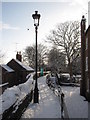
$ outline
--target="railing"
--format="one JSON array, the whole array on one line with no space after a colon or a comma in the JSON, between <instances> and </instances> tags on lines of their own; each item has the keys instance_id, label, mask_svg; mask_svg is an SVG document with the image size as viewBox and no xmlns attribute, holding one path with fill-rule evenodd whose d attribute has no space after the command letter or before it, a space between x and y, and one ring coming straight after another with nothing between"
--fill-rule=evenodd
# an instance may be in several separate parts
<instances>
[{"instance_id":1,"label":"railing","mask_svg":"<svg viewBox=\"0 0 90 120\"><path fill-rule=\"evenodd\" d=\"M53 86L55 85L51 84L49 87L52 89L56 96L57 95L58 96L60 100L61 112L61 117L62 119L67 118L67 120L69 120L69 117L67 109L65 102L65 97L64 93L63 93L61 88L60 85Z\"/></svg>"},{"instance_id":2,"label":"railing","mask_svg":"<svg viewBox=\"0 0 90 120\"><path fill-rule=\"evenodd\" d=\"M60 98L61 110L61 117L62 119L66 118L69 119L69 117L67 109L65 102L65 94L63 93L61 88L59 84L58 89L58 95Z\"/></svg>"}]
</instances>

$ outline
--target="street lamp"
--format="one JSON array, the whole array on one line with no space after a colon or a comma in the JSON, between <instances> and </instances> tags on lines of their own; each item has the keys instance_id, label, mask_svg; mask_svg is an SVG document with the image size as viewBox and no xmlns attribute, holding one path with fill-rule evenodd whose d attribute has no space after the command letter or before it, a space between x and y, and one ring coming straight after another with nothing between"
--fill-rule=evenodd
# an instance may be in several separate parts
<instances>
[{"instance_id":1,"label":"street lamp","mask_svg":"<svg viewBox=\"0 0 90 120\"><path fill-rule=\"evenodd\" d=\"M36 36L36 78L35 82L34 95L34 103L39 103L39 93L37 81L37 30L39 25L40 15L39 13L38 15L38 11L35 11L35 15L34 13L32 16L34 20L34 23Z\"/></svg>"}]
</instances>

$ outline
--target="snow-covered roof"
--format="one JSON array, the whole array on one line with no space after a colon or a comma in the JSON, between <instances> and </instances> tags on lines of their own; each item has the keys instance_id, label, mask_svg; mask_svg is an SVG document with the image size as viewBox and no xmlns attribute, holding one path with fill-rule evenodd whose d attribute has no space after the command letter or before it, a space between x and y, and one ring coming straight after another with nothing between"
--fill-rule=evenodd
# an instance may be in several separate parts
<instances>
[{"instance_id":1,"label":"snow-covered roof","mask_svg":"<svg viewBox=\"0 0 90 120\"><path fill-rule=\"evenodd\" d=\"M14 59L17 63L25 69L29 71L34 71L34 69L30 67L23 64L23 63L16 59Z\"/></svg>"},{"instance_id":2,"label":"snow-covered roof","mask_svg":"<svg viewBox=\"0 0 90 120\"><path fill-rule=\"evenodd\" d=\"M3 83L5 84L0 84L0 87L2 87L9 84L10 83Z\"/></svg>"},{"instance_id":3,"label":"snow-covered roof","mask_svg":"<svg viewBox=\"0 0 90 120\"><path fill-rule=\"evenodd\" d=\"M9 72L13 72L14 70L9 67L10 66L5 65L1 65L1 67L2 67Z\"/></svg>"},{"instance_id":4,"label":"snow-covered roof","mask_svg":"<svg viewBox=\"0 0 90 120\"><path fill-rule=\"evenodd\" d=\"M68 77L70 77L69 73L62 73L61 75Z\"/></svg>"}]
</instances>

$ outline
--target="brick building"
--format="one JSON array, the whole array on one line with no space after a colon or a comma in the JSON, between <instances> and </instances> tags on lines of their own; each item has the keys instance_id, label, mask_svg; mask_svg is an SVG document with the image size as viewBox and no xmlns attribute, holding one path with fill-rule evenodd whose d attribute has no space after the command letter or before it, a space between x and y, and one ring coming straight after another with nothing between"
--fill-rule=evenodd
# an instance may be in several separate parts
<instances>
[{"instance_id":1,"label":"brick building","mask_svg":"<svg viewBox=\"0 0 90 120\"><path fill-rule=\"evenodd\" d=\"M34 72L34 71L35 70L30 67L23 64L23 63L16 59L13 59L6 64L11 68L15 70L15 78L16 76L15 80L16 79L15 83L16 85L22 83L26 82L26 77L29 73Z\"/></svg>"},{"instance_id":2,"label":"brick building","mask_svg":"<svg viewBox=\"0 0 90 120\"><path fill-rule=\"evenodd\" d=\"M22 60L22 58L21 53L17 52L16 59L13 59L10 61L5 65L0 65L0 89L4 89L2 88L6 89L6 87L11 87L15 85L17 85L23 83L27 81L27 78L26 77L29 73L34 72L34 71L35 70L30 67L25 65L21 62Z\"/></svg>"},{"instance_id":3,"label":"brick building","mask_svg":"<svg viewBox=\"0 0 90 120\"><path fill-rule=\"evenodd\" d=\"M85 71L86 85L86 96L89 101L90 99L90 25L86 31L85 40Z\"/></svg>"},{"instance_id":4,"label":"brick building","mask_svg":"<svg viewBox=\"0 0 90 120\"><path fill-rule=\"evenodd\" d=\"M86 31L86 20L84 16L83 15L81 22L81 64L82 74L81 72L82 77L80 89L80 94L85 97L86 97L87 100L90 101L90 24L87 29Z\"/></svg>"},{"instance_id":5,"label":"brick building","mask_svg":"<svg viewBox=\"0 0 90 120\"><path fill-rule=\"evenodd\" d=\"M2 77L1 75L2 78L0 80L0 84L8 83L12 83L10 82L15 80L12 79L14 79L14 75L15 71L8 66L6 65L0 65L0 67L2 70Z\"/></svg>"},{"instance_id":6,"label":"brick building","mask_svg":"<svg viewBox=\"0 0 90 120\"><path fill-rule=\"evenodd\" d=\"M14 85L15 75L15 71L8 66L6 65L0 65L0 95L3 93L6 88L11 87Z\"/></svg>"}]
</instances>

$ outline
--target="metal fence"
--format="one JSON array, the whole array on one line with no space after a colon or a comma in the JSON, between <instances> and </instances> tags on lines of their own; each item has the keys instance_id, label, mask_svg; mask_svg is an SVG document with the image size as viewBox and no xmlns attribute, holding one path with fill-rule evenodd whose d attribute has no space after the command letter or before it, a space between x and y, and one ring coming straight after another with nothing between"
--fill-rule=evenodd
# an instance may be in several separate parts
<instances>
[{"instance_id":1,"label":"metal fence","mask_svg":"<svg viewBox=\"0 0 90 120\"><path fill-rule=\"evenodd\" d=\"M68 118L66 119L69 120L69 117L67 109L65 102L65 95L62 91L61 86L59 85L53 86L55 85L53 85L48 86L52 89L56 96L57 95L58 96L60 100L61 112L61 118L63 119L66 118L64 119Z\"/></svg>"}]
</instances>

